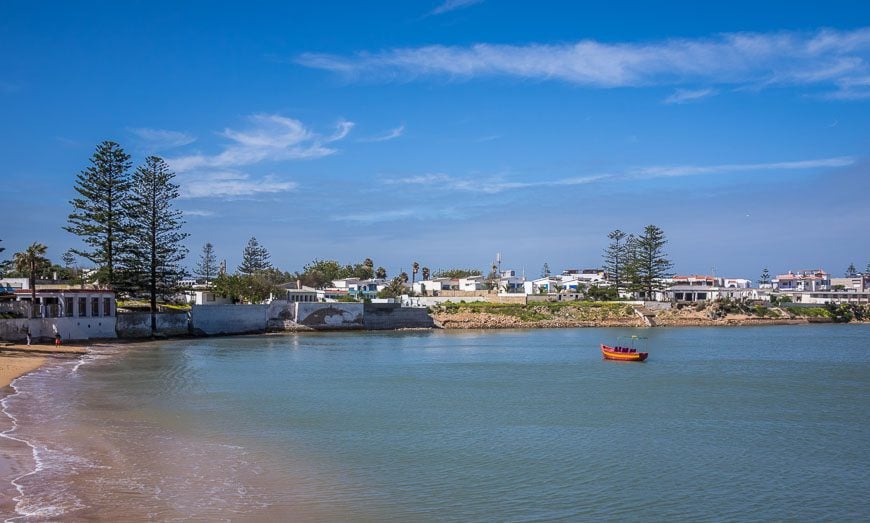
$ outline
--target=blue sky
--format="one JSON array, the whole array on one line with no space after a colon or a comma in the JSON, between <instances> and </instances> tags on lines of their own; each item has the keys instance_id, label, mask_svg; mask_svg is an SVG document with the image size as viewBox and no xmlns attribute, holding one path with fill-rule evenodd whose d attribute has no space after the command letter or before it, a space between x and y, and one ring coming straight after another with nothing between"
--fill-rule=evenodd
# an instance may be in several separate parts
<instances>
[{"instance_id":1,"label":"blue sky","mask_svg":"<svg viewBox=\"0 0 870 523\"><path fill-rule=\"evenodd\" d=\"M315 257L354 262L369 256L393 274L417 261L432 268L488 267L500 251L505 266L537 275L545 261L554 269L598 266L611 229L638 231L651 222L663 228L669 239L668 251L679 273L707 273L755 279L765 265L773 272L820 266L837 275L852 261L862 270L870 260L870 6L865 2L729 2L712 8L696 2L634 3L527 2L452 0L424 2L338 2L234 4L209 2L58 3L49 5L12 1L0 3L0 124L5 216L0 232L7 255L36 240L47 244L55 260L78 240L63 230L77 173L86 167L95 145L106 138L120 142L139 164L148 153L162 155L179 175L192 263L207 240L233 269L249 236L257 236L280 268L295 271Z\"/></svg>"}]
</instances>

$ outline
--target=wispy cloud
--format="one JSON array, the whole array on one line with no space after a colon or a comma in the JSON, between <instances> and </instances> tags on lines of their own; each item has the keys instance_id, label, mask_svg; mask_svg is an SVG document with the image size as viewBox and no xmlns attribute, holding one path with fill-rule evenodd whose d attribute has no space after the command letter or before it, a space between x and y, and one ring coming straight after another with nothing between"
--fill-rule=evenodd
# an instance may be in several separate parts
<instances>
[{"instance_id":1,"label":"wispy cloud","mask_svg":"<svg viewBox=\"0 0 870 523\"><path fill-rule=\"evenodd\" d=\"M483 2L485 0L445 0L430 13L433 15L438 15L460 9L466 8Z\"/></svg>"},{"instance_id":2,"label":"wispy cloud","mask_svg":"<svg viewBox=\"0 0 870 523\"><path fill-rule=\"evenodd\" d=\"M184 216L191 217L210 217L215 215L215 212L206 210L194 209L188 209L186 210L182 210Z\"/></svg>"},{"instance_id":3,"label":"wispy cloud","mask_svg":"<svg viewBox=\"0 0 870 523\"><path fill-rule=\"evenodd\" d=\"M461 219L465 217L465 214L457 209L452 207L441 209L435 209L424 207L413 207L404 209L372 211L345 214L333 216L331 220L338 221L356 222L365 224L383 222L407 220L446 219Z\"/></svg>"},{"instance_id":4,"label":"wispy cloud","mask_svg":"<svg viewBox=\"0 0 870 523\"><path fill-rule=\"evenodd\" d=\"M563 187L589 184L607 178L607 175L601 175L566 178L551 180L519 181L506 180L502 177L472 178L462 178L454 177L441 173L433 173L400 178L383 180L386 185L411 185L435 187L446 190L471 192L478 193L495 194L511 190L532 188L551 187Z\"/></svg>"},{"instance_id":5,"label":"wispy cloud","mask_svg":"<svg viewBox=\"0 0 870 523\"><path fill-rule=\"evenodd\" d=\"M180 182L183 198L219 198L226 199L256 196L271 193L294 191L298 186L296 182L282 180L273 175L255 178L246 173L231 171L216 171L205 173L197 173L193 175L182 175Z\"/></svg>"},{"instance_id":6,"label":"wispy cloud","mask_svg":"<svg viewBox=\"0 0 870 523\"><path fill-rule=\"evenodd\" d=\"M632 176L638 178L650 178L673 177L732 173L741 172L764 171L793 171L823 168L834 168L850 166L856 162L854 157L840 157L795 161L760 163L712 165L708 166L689 165L667 166L656 166L637 169L631 172Z\"/></svg>"},{"instance_id":7,"label":"wispy cloud","mask_svg":"<svg viewBox=\"0 0 870 523\"><path fill-rule=\"evenodd\" d=\"M186 133L175 131L161 129L145 128L132 128L128 130L142 141L145 146L155 150L162 150L184 146L196 141L196 137Z\"/></svg>"},{"instance_id":8,"label":"wispy cloud","mask_svg":"<svg viewBox=\"0 0 870 523\"><path fill-rule=\"evenodd\" d=\"M353 77L364 76L411 79L422 76L446 76L456 78L503 76L545 80L559 80L579 85L602 88L692 84L753 86L790 85L821 86L831 89L839 97L864 96L870 69L870 27L848 31L822 30L813 32L729 33L694 39L672 39L654 42L603 43L590 39L568 44L503 45L482 43L469 46L448 46L436 45L413 48L396 48L374 53L365 51L350 56L310 53L299 55L295 61L305 66L327 70Z\"/></svg>"},{"instance_id":9,"label":"wispy cloud","mask_svg":"<svg viewBox=\"0 0 870 523\"><path fill-rule=\"evenodd\" d=\"M379 135L365 138L361 138L357 141L364 142L380 142L392 140L400 137L404 134L405 128L404 124L399 126L384 133Z\"/></svg>"},{"instance_id":10,"label":"wispy cloud","mask_svg":"<svg viewBox=\"0 0 870 523\"><path fill-rule=\"evenodd\" d=\"M318 134L305 127L300 121L278 115L259 114L249 117L251 125L243 131L226 129L220 134L229 141L221 152L213 155L203 154L195 154L166 159L170 166L177 172L184 172L209 168L226 169L254 164L265 161L318 158L334 154L337 150L327 145L345 138L355 124L342 120L338 122L333 133L329 135Z\"/></svg>"},{"instance_id":11,"label":"wispy cloud","mask_svg":"<svg viewBox=\"0 0 870 523\"><path fill-rule=\"evenodd\" d=\"M676 89L674 93L667 97L663 102L667 104L683 104L696 101L715 95L716 91L710 88L691 90L687 89Z\"/></svg>"}]
</instances>

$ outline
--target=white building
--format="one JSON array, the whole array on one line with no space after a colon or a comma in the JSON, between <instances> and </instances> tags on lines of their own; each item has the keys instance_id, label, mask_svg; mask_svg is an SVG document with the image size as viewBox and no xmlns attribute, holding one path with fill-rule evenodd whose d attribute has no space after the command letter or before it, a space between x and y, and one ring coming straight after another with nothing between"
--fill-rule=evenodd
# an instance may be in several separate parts
<instances>
[{"instance_id":1,"label":"white building","mask_svg":"<svg viewBox=\"0 0 870 523\"><path fill-rule=\"evenodd\" d=\"M458 290L463 291L472 292L486 289L486 281L484 275L474 275L461 278L458 279Z\"/></svg>"},{"instance_id":2,"label":"white building","mask_svg":"<svg viewBox=\"0 0 870 523\"><path fill-rule=\"evenodd\" d=\"M232 304L232 299L231 298L218 295L213 291L209 290L187 290L182 293L186 302L187 303L193 305L211 305Z\"/></svg>"}]
</instances>

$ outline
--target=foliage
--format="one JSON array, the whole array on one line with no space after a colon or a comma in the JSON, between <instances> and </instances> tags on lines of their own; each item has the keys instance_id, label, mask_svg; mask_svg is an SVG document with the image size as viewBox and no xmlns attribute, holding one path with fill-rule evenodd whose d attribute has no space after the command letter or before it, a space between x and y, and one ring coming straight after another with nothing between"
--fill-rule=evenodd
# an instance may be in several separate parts
<instances>
[{"instance_id":1,"label":"foliage","mask_svg":"<svg viewBox=\"0 0 870 523\"><path fill-rule=\"evenodd\" d=\"M378 292L378 298L397 298L406 293L406 288L401 277L397 277L392 279L388 285L385 288Z\"/></svg>"},{"instance_id":2,"label":"foliage","mask_svg":"<svg viewBox=\"0 0 870 523\"><path fill-rule=\"evenodd\" d=\"M788 303L792 303L792 297L785 295L771 294L770 299L772 305L777 306Z\"/></svg>"},{"instance_id":3,"label":"foliage","mask_svg":"<svg viewBox=\"0 0 870 523\"><path fill-rule=\"evenodd\" d=\"M387 272L385 268L379 266L375 272L375 277L379 279L386 279L387 277Z\"/></svg>"},{"instance_id":4,"label":"foliage","mask_svg":"<svg viewBox=\"0 0 870 523\"><path fill-rule=\"evenodd\" d=\"M209 242L208 242L203 246L201 255L198 263L194 270L197 275L205 279L207 285L208 285L217 272L217 258L215 254L213 245Z\"/></svg>"},{"instance_id":5,"label":"foliage","mask_svg":"<svg viewBox=\"0 0 870 523\"><path fill-rule=\"evenodd\" d=\"M377 271L372 271L373 264L370 259L366 259L362 263L342 265L336 260L318 260L316 259L302 268L302 272L295 275L303 284L311 287L320 288L332 285L332 281L340 279L351 278L369 279L381 273L385 276L387 272L380 266Z\"/></svg>"},{"instance_id":6,"label":"foliage","mask_svg":"<svg viewBox=\"0 0 870 523\"><path fill-rule=\"evenodd\" d=\"M90 160L91 165L77 175L76 191L80 196L70 201L74 211L68 217L68 225L63 229L80 237L91 250L74 249L73 252L93 262L98 268L96 279L110 286L116 285L115 269L120 257L119 248L125 238L123 205L126 200L130 187L130 158L116 142L104 141L97 148Z\"/></svg>"},{"instance_id":7,"label":"foliage","mask_svg":"<svg viewBox=\"0 0 870 523\"><path fill-rule=\"evenodd\" d=\"M419 263L415 261L412 265L412 284L415 282L417 273L418 273L420 268L420 264Z\"/></svg>"},{"instance_id":8,"label":"foliage","mask_svg":"<svg viewBox=\"0 0 870 523\"><path fill-rule=\"evenodd\" d=\"M482 271L475 269L468 269L452 268L454 269L439 270L432 274L432 278L450 278L455 279L467 277L472 276L482 275Z\"/></svg>"},{"instance_id":9,"label":"foliage","mask_svg":"<svg viewBox=\"0 0 870 523\"><path fill-rule=\"evenodd\" d=\"M770 274L767 267L764 267L761 275L759 279L759 285L768 285L771 283L771 279Z\"/></svg>"},{"instance_id":10,"label":"foliage","mask_svg":"<svg viewBox=\"0 0 870 523\"><path fill-rule=\"evenodd\" d=\"M251 275L272 268L270 261L270 254L267 249L260 244L255 237L251 237L245 247L243 252L242 263L238 268L238 272L247 275Z\"/></svg>"},{"instance_id":11,"label":"foliage","mask_svg":"<svg viewBox=\"0 0 870 523\"><path fill-rule=\"evenodd\" d=\"M612 241L605 250L603 257L604 261L603 267L607 274L609 279L614 282L617 290L625 286L625 282L620 280L622 275L627 256L625 243L621 243L626 236L624 232L619 229L617 229L608 234L608 238Z\"/></svg>"},{"instance_id":12,"label":"foliage","mask_svg":"<svg viewBox=\"0 0 870 523\"><path fill-rule=\"evenodd\" d=\"M857 269L854 264L855 263L850 263L845 273L845 277L848 278L853 278L857 277L858 273L857 274Z\"/></svg>"},{"instance_id":13,"label":"foliage","mask_svg":"<svg viewBox=\"0 0 870 523\"><path fill-rule=\"evenodd\" d=\"M813 318L833 318L833 314L829 309L822 307L799 307L791 306L784 309L790 314L794 316Z\"/></svg>"},{"instance_id":14,"label":"foliage","mask_svg":"<svg viewBox=\"0 0 870 523\"><path fill-rule=\"evenodd\" d=\"M664 279L672 276L672 263L666 256L663 249L667 241L662 230L653 224L645 227L643 235L639 237L633 246L634 250L632 262L637 286L642 294L648 299L653 299L654 291L664 288Z\"/></svg>"},{"instance_id":15,"label":"foliage","mask_svg":"<svg viewBox=\"0 0 870 523\"><path fill-rule=\"evenodd\" d=\"M173 182L175 175L161 157L148 156L143 165L138 167L132 177L128 196L123 205L126 218L125 224L126 233L120 260L123 268L119 283L123 289L131 292L144 291L149 298L152 315L152 332L156 330L157 295L165 299L177 290L177 282L186 272L180 265L188 252L182 243L189 235L181 231L183 225L182 212L174 207L174 201L179 197L179 186Z\"/></svg>"},{"instance_id":16,"label":"foliage","mask_svg":"<svg viewBox=\"0 0 870 523\"><path fill-rule=\"evenodd\" d=\"M618 300L618 293L615 286L608 286L604 287L595 285L591 285L585 292L586 298L593 301L614 301Z\"/></svg>"},{"instance_id":17,"label":"foliage","mask_svg":"<svg viewBox=\"0 0 870 523\"><path fill-rule=\"evenodd\" d=\"M593 321L606 319L634 317L634 309L627 304L582 301L562 302L538 302L526 304L507 304L483 302L463 302L458 303L448 302L435 307L435 311L451 314L466 313L484 313L516 317L525 322L555 320Z\"/></svg>"},{"instance_id":18,"label":"foliage","mask_svg":"<svg viewBox=\"0 0 870 523\"><path fill-rule=\"evenodd\" d=\"M541 276L542 278L547 277L549 277L551 273L550 268L547 262L545 262L542 268L541 272Z\"/></svg>"},{"instance_id":19,"label":"foliage","mask_svg":"<svg viewBox=\"0 0 870 523\"><path fill-rule=\"evenodd\" d=\"M27 275L31 292L31 318L37 317L36 296L36 277L39 271L43 270L50 265L50 261L44 256L47 250L46 246L35 241L23 251L13 255L13 263L17 271Z\"/></svg>"},{"instance_id":20,"label":"foliage","mask_svg":"<svg viewBox=\"0 0 870 523\"><path fill-rule=\"evenodd\" d=\"M267 270L263 272L251 275L245 274L221 274L213 281L213 289L219 295L232 298L234 302L258 303L267 299L273 292L277 292L276 286L270 279Z\"/></svg>"},{"instance_id":21,"label":"foliage","mask_svg":"<svg viewBox=\"0 0 870 523\"><path fill-rule=\"evenodd\" d=\"M834 304L827 304L827 310L835 323L847 323L851 321L855 318L854 307L849 304L842 304L838 305Z\"/></svg>"},{"instance_id":22,"label":"foliage","mask_svg":"<svg viewBox=\"0 0 870 523\"><path fill-rule=\"evenodd\" d=\"M422 279L425 281L429 280L430 276L431 273L429 268L424 266L421 270Z\"/></svg>"}]
</instances>

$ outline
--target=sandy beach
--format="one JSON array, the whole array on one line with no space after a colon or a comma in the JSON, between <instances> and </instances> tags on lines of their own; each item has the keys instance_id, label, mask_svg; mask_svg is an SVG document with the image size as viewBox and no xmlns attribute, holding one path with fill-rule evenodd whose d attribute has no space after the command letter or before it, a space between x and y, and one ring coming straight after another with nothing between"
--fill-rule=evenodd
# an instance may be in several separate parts
<instances>
[{"instance_id":1,"label":"sandy beach","mask_svg":"<svg viewBox=\"0 0 870 523\"><path fill-rule=\"evenodd\" d=\"M51 345L32 344L34 345L0 345L0 399L14 391L10 386L13 380L38 368L50 359L52 355L66 355L85 354L86 348L74 345L57 347ZM4 437L0 443L0 515L14 515L14 504L13 499L17 492L11 481L33 468L31 450L24 444ZM0 433L12 429L12 420L4 416L0 416Z\"/></svg>"}]
</instances>

